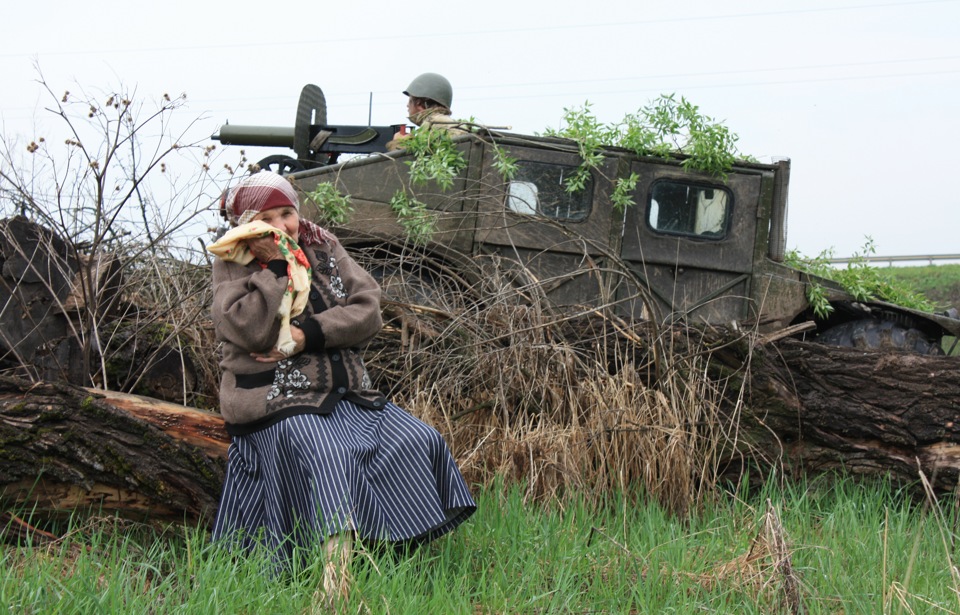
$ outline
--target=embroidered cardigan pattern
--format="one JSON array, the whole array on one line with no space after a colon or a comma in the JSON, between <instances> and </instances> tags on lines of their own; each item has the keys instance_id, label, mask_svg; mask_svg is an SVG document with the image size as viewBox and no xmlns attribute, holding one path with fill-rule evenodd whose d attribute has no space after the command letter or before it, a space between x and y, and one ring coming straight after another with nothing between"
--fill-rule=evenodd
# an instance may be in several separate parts
<instances>
[{"instance_id":1,"label":"embroidered cardigan pattern","mask_svg":"<svg viewBox=\"0 0 960 615\"><path fill-rule=\"evenodd\" d=\"M290 321L303 331L306 340L305 351L274 364L257 363L249 354L270 348L280 327L279 320L268 315L275 314L287 287L288 277L254 263L245 265L221 259L215 260L213 273L214 297L212 312L217 339L223 342L221 408L229 434L248 433L291 414L330 412L339 400L345 398L372 410L382 409L386 400L372 385L359 349L375 336L382 326L379 285L335 240L303 250L313 273L304 311Z\"/></svg>"}]
</instances>

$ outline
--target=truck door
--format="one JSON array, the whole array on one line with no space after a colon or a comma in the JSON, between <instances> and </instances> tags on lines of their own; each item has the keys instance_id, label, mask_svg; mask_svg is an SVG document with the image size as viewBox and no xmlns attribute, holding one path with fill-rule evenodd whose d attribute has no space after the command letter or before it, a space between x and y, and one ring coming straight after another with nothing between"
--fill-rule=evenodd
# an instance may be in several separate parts
<instances>
[{"instance_id":1,"label":"truck door","mask_svg":"<svg viewBox=\"0 0 960 615\"><path fill-rule=\"evenodd\" d=\"M582 161L575 152L510 144L499 146L517 161L518 174L510 181L503 181L493 164L493 154L488 150L484 162L484 195L477 204L478 216L476 254L487 261L496 263L499 271L508 271L514 285L529 293L528 300L538 295L557 306L596 305L601 292L600 272L605 260L604 253L610 249L611 227L610 178L616 176L617 160L606 159L598 169L591 172L581 189L572 192L566 191L566 180L576 172ZM520 269L510 263L521 263L526 266Z\"/></svg>"},{"instance_id":2,"label":"truck door","mask_svg":"<svg viewBox=\"0 0 960 615\"><path fill-rule=\"evenodd\" d=\"M649 295L627 284L618 291L630 316L656 317L661 321L680 318L691 322L727 323L751 317L750 285L754 259L761 180L760 174L731 173L725 182L708 175L685 172L675 167L635 161L631 170L641 178L633 195L636 205L625 212L621 257L646 289ZM646 303L653 303L654 314L642 310Z\"/></svg>"}]
</instances>

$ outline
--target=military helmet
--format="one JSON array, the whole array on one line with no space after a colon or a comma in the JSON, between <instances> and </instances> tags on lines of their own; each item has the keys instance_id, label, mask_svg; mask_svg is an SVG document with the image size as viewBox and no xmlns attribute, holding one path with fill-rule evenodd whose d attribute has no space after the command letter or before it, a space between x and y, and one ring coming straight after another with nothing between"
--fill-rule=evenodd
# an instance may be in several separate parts
<instances>
[{"instance_id":1,"label":"military helmet","mask_svg":"<svg viewBox=\"0 0 960 615\"><path fill-rule=\"evenodd\" d=\"M403 94L414 97L431 99L448 108L452 107L452 87L449 81L444 77L436 73L424 73L415 77Z\"/></svg>"}]
</instances>

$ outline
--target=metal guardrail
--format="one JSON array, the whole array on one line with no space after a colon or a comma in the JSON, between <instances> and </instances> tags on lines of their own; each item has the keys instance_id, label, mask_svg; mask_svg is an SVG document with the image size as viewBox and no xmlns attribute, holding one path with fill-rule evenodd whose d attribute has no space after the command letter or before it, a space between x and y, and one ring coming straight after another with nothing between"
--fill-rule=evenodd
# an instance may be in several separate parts
<instances>
[{"instance_id":1,"label":"metal guardrail","mask_svg":"<svg viewBox=\"0 0 960 615\"><path fill-rule=\"evenodd\" d=\"M836 264L842 264L849 263L855 260L860 261L865 261L870 263L879 262L886 262L892 266L894 262L911 262L926 261L932 265L936 261L955 261L960 262L960 254L941 254L937 255L911 255L877 256L845 257L827 259L829 263Z\"/></svg>"}]
</instances>

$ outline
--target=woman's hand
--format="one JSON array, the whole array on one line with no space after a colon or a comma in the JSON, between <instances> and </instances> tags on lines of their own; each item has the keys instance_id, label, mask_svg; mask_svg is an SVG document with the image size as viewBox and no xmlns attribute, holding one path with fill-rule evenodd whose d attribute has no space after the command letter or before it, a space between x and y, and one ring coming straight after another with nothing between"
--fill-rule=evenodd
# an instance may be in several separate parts
<instances>
[{"instance_id":1,"label":"woman's hand","mask_svg":"<svg viewBox=\"0 0 960 615\"><path fill-rule=\"evenodd\" d=\"M291 325L291 336L295 344L294 350L289 355L285 355L279 352L275 347L264 353L251 353L251 355L257 362L270 363L276 362L302 352L305 346L305 337L302 330L295 325Z\"/></svg>"},{"instance_id":2,"label":"woman's hand","mask_svg":"<svg viewBox=\"0 0 960 615\"><path fill-rule=\"evenodd\" d=\"M267 263L273 260L281 260L284 258L278 247L273 234L269 233L261 237L246 239L247 245L251 253L262 263Z\"/></svg>"}]
</instances>

